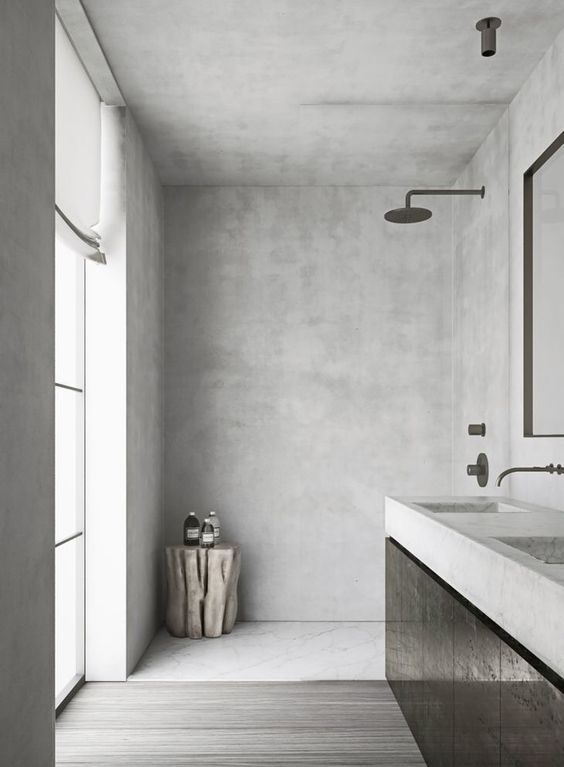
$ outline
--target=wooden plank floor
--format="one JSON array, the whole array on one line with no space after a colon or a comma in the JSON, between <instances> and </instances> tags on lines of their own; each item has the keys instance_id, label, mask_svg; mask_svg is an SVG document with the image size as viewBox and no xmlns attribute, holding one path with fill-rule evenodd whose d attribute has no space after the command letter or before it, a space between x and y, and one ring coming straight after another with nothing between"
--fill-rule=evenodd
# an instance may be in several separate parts
<instances>
[{"instance_id":1,"label":"wooden plank floor","mask_svg":"<svg viewBox=\"0 0 564 767\"><path fill-rule=\"evenodd\" d=\"M183 767L195 765L202 767L291 767L301 765L329 766L368 765L380 767L424 767L424 762L386 682L282 682L272 683L216 682L129 682L125 683L88 683L81 689L57 720L57 765L68 767Z\"/></svg>"}]
</instances>

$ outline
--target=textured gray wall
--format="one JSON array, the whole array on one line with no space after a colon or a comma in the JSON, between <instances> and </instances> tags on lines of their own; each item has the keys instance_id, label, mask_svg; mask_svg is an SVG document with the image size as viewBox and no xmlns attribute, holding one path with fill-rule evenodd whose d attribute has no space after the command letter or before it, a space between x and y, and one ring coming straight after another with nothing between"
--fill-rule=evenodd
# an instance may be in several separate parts
<instances>
[{"instance_id":1,"label":"textured gray wall","mask_svg":"<svg viewBox=\"0 0 564 767\"><path fill-rule=\"evenodd\" d=\"M127 264L127 670L131 672L162 620L161 596L162 590L163 503L162 488L163 433L163 195L160 183L133 119L128 111L126 126L126 178L127 200L126 222Z\"/></svg>"},{"instance_id":2,"label":"textured gray wall","mask_svg":"<svg viewBox=\"0 0 564 767\"><path fill-rule=\"evenodd\" d=\"M487 452L492 478L488 492L496 494L492 481L509 463L509 358L508 297L509 291L508 226L508 119L506 114L490 135L458 181L456 186L476 188L486 185L486 198L453 198L454 261L453 270L453 408L453 488L455 493L464 495L483 494L475 478L467 476L466 465L475 461L479 452ZM467 435L467 424L485 422L487 429L485 438Z\"/></svg>"},{"instance_id":3,"label":"textured gray wall","mask_svg":"<svg viewBox=\"0 0 564 767\"><path fill-rule=\"evenodd\" d=\"M166 540L179 543L187 511L218 509L226 538L242 543L241 617L253 620L382 620L384 616L383 494L436 494L450 491L451 369L451 204L435 200L433 220L419 229L385 224L382 212L399 204L406 189L358 188L179 188L165 189L165 474Z\"/></svg>"},{"instance_id":4,"label":"textured gray wall","mask_svg":"<svg viewBox=\"0 0 564 767\"><path fill-rule=\"evenodd\" d=\"M42 0L2 3L0 30L0 102L3 108L0 137L0 475L0 764L12 767L50 767L54 758L54 379L54 14L52 3Z\"/></svg>"},{"instance_id":5,"label":"textured gray wall","mask_svg":"<svg viewBox=\"0 0 564 767\"><path fill-rule=\"evenodd\" d=\"M482 146L458 182L485 183L489 191L482 205L462 209L462 201L456 204L453 218L455 253L455 305L454 468L453 483L457 492L482 493L476 483L463 475L465 458L474 458L479 448L486 448L494 473L487 492L497 492L493 485L497 472L510 465L533 465L562 462L563 438L523 438L523 173L564 129L564 33L561 33L524 85L495 129ZM517 498L560 508L564 508L564 483L561 478L542 475L514 475L504 481L501 492ZM484 440L464 436L462 430L469 418L488 421L488 436Z\"/></svg>"}]
</instances>

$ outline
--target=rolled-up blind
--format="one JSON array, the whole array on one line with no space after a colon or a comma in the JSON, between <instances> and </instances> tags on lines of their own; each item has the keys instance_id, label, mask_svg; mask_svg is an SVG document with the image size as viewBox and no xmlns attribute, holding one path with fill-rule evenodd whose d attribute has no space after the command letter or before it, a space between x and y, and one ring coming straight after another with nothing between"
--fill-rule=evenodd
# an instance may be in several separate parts
<instances>
[{"instance_id":1,"label":"rolled-up blind","mask_svg":"<svg viewBox=\"0 0 564 767\"><path fill-rule=\"evenodd\" d=\"M101 248L100 238L94 230L99 219L100 203L100 136L101 132L100 99L68 37L60 21L56 21L56 42L57 50L55 80L56 92L56 189L57 235L69 243L75 239L73 247L79 255L98 261L105 261Z\"/></svg>"}]
</instances>

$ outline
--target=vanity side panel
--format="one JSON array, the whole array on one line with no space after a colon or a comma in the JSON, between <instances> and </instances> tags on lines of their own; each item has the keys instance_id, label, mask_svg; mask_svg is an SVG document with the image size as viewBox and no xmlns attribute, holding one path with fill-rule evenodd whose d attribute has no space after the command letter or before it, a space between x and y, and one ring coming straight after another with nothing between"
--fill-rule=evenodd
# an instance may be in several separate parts
<instances>
[{"instance_id":1,"label":"vanity side panel","mask_svg":"<svg viewBox=\"0 0 564 767\"><path fill-rule=\"evenodd\" d=\"M453 749L453 626L454 598L389 539L386 543L386 675L407 722L429 767L452 767Z\"/></svg>"},{"instance_id":2,"label":"vanity side panel","mask_svg":"<svg viewBox=\"0 0 564 767\"><path fill-rule=\"evenodd\" d=\"M401 706L403 686L403 672L401 660L402 656L400 649L402 645L401 602L401 573L403 554L387 537L385 550L386 566L386 597L385 601L386 617L385 647L386 677L395 696Z\"/></svg>"},{"instance_id":3,"label":"vanity side panel","mask_svg":"<svg viewBox=\"0 0 564 767\"><path fill-rule=\"evenodd\" d=\"M423 695L425 702L425 721L420 743L420 747L428 765L435 767L452 767L453 761L454 731L454 687L453 683L454 623L455 600L443 587L425 573L425 600L423 620Z\"/></svg>"},{"instance_id":4,"label":"vanity side panel","mask_svg":"<svg viewBox=\"0 0 564 767\"><path fill-rule=\"evenodd\" d=\"M417 564L401 552L401 630L399 652L402 681L402 697L401 706L405 717L419 745L421 744L426 724L426 702L424 696L423 673L423 622L426 580L427 576Z\"/></svg>"},{"instance_id":5,"label":"vanity side panel","mask_svg":"<svg viewBox=\"0 0 564 767\"><path fill-rule=\"evenodd\" d=\"M425 724L425 705L423 683L423 611L426 574L390 540L386 538L386 584L387 588L386 609L386 676L408 724L419 744Z\"/></svg>"}]
</instances>

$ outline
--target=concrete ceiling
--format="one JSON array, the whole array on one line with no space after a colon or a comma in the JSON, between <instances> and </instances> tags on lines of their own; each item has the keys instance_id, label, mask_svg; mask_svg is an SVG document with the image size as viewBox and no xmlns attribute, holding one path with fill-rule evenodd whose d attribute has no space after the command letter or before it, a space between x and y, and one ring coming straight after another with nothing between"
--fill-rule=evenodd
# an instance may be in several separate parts
<instances>
[{"instance_id":1,"label":"concrete ceiling","mask_svg":"<svg viewBox=\"0 0 564 767\"><path fill-rule=\"evenodd\" d=\"M456 178L564 25L563 0L336 0L82 0L126 100L136 117L165 184L216 185L385 185L450 184ZM498 34L498 55L482 59L475 22L486 15L499 15L504 22Z\"/></svg>"}]
</instances>

